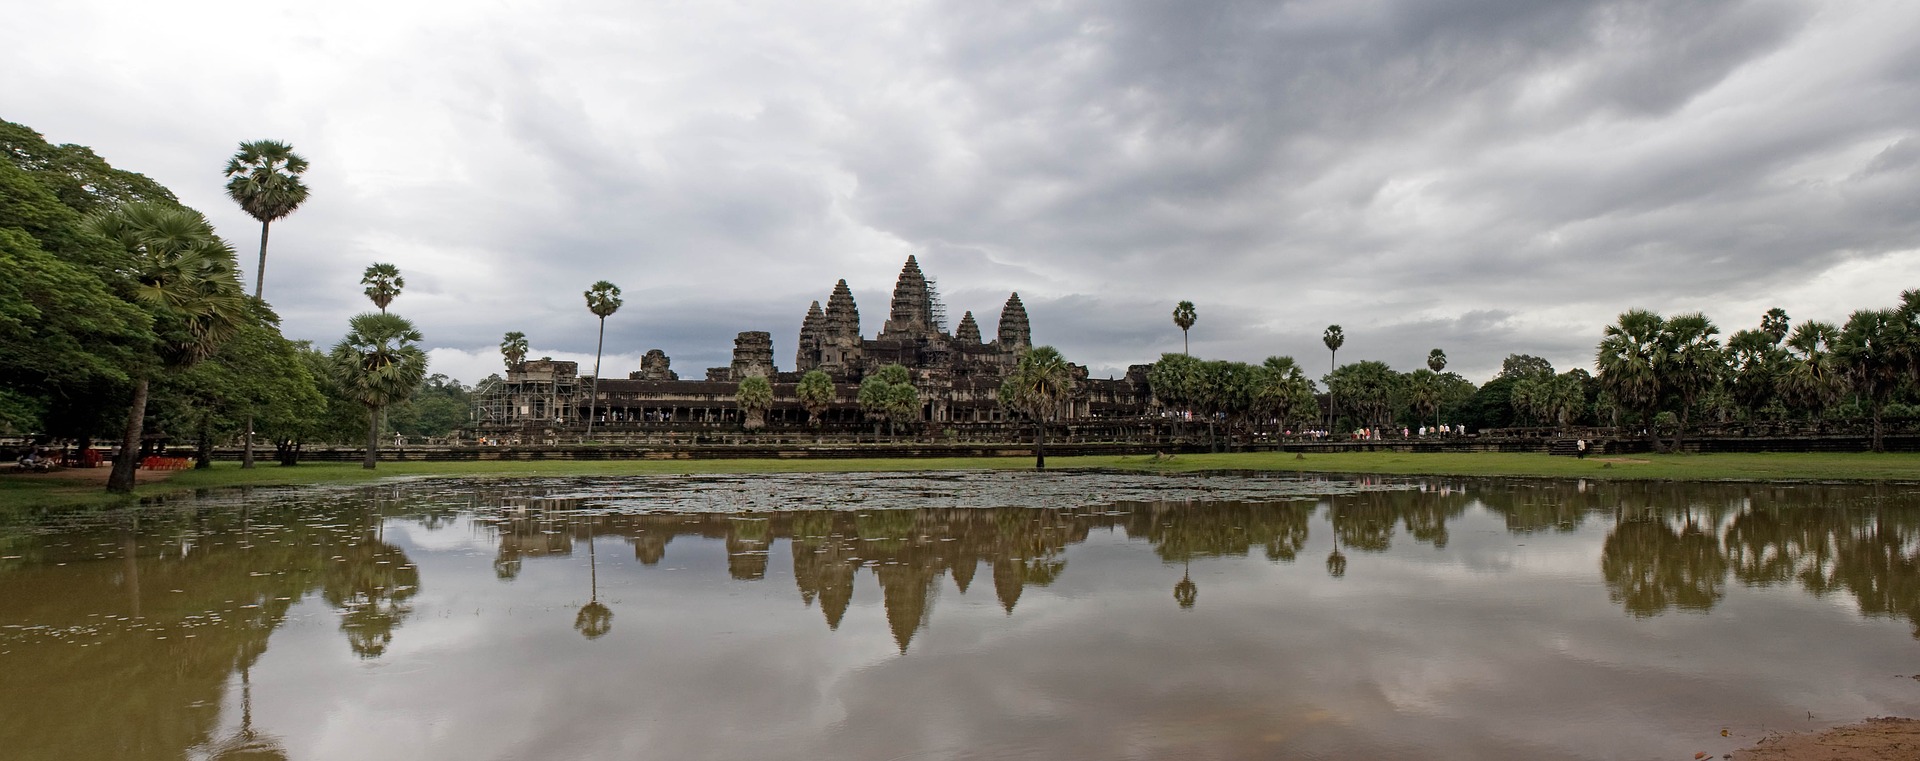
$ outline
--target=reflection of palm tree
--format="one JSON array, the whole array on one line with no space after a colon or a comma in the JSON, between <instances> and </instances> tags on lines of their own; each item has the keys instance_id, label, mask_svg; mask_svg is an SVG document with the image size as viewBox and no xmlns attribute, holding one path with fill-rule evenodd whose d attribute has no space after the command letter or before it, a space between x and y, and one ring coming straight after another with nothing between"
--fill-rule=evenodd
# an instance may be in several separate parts
<instances>
[{"instance_id":1,"label":"reflection of palm tree","mask_svg":"<svg viewBox=\"0 0 1920 761\"><path fill-rule=\"evenodd\" d=\"M1197 600L1197 586L1190 578L1189 568L1183 566L1183 578L1174 586L1174 596L1180 608L1184 610L1193 608Z\"/></svg>"},{"instance_id":2,"label":"reflection of palm tree","mask_svg":"<svg viewBox=\"0 0 1920 761\"><path fill-rule=\"evenodd\" d=\"M250 663L242 663L242 725L234 735L215 743L208 758L226 761L280 759L289 758L276 737L255 732L251 726Z\"/></svg>"},{"instance_id":3,"label":"reflection of palm tree","mask_svg":"<svg viewBox=\"0 0 1920 761\"><path fill-rule=\"evenodd\" d=\"M1339 542L1340 533L1337 529L1331 532L1333 539L1333 548L1326 561L1326 567L1330 576L1337 579L1343 577L1347 566L1347 557L1340 552ZM1337 506L1329 501L1329 521L1330 525L1334 524L1337 513Z\"/></svg>"},{"instance_id":4,"label":"reflection of palm tree","mask_svg":"<svg viewBox=\"0 0 1920 761\"><path fill-rule=\"evenodd\" d=\"M584 637L590 640L599 638L610 631L614 615L610 609L597 601L597 558L594 547L595 543L590 530L587 539L590 561L590 602L583 606L577 613L574 626Z\"/></svg>"}]
</instances>

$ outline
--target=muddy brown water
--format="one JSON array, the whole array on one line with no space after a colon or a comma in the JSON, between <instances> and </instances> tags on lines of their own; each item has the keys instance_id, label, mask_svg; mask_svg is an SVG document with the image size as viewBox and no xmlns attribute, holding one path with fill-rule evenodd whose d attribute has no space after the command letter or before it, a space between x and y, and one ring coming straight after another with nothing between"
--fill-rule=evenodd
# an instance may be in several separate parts
<instances>
[{"instance_id":1,"label":"muddy brown water","mask_svg":"<svg viewBox=\"0 0 1920 761\"><path fill-rule=\"evenodd\" d=\"M1625 484L1514 480L981 473L975 474L829 474L390 482L371 487L235 491L0 531L0 757L18 759L1191 758L1621 759L1714 757L1773 733L1920 711L1920 486Z\"/></svg>"}]
</instances>

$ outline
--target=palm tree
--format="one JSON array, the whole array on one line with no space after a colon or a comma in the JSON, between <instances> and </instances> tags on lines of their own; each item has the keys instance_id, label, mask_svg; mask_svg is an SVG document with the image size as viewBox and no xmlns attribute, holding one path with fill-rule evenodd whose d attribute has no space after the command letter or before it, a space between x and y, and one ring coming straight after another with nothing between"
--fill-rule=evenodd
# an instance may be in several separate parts
<instances>
[{"instance_id":1,"label":"palm tree","mask_svg":"<svg viewBox=\"0 0 1920 761\"><path fill-rule=\"evenodd\" d=\"M1901 360L1905 343L1909 339L1896 309L1860 310L1853 313L1834 342L1832 352L1836 367L1841 369L1847 381L1869 407L1872 423L1871 445L1874 452L1884 452L1882 413L1906 373L1906 368Z\"/></svg>"},{"instance_id":2,"label":"palm tree","mask_svg":"<svg viewBox=\"0 0 1920 761\"><path fill-rule=\"evenodd\" d=\"M1045 424L1058 410L1061 404L1072 396L1075 381L1072 367L1057 350L1050 346L1041 346L1030 350L1021 356L1014 370L1002 384L999 393L1001 404L1027 414L1035 423L1035 441L1036 469L1044 470Z\"/></svg>"},{"instance_id":3,"label":"palm tree","mask_svg":"<svg viewBox=\"0 0 1920 761\"><path fill-rule=\"evenodd\" d=\"M801 405L809 413L809 424L816 428L816 441L818 438L818 430L821 423L821 414L829 408L835 400L836 390L831 378L825 371L814 369L803 375L796 388L796 395Z\"/></svg>"},{"instance_id":4,"label":"palm tree","mask_svg":"<svg viewBox=\"0 0 1920 761\"><path fill-rule=\"evenodd\" d=\"M360 282L366 286L364 293L379 309L382 314L386 313L388 305L396 298L405 286L405 282L398 269L392 264L376 263L367 267Z\"/></svg>"},{"instance_id":5,"label":"palm tree","mask_svg":"<svg viewBox=\"0 0 1920 761\"><path fill-rule=\"evenodd\" d=\"M1334 324L1328 326L1323 333L1323 343L1330 351L1330 377L1332 372L1337 369L1337 352L1344 344L1344 332L1340 325ZM1332 384L1329 382L1328 419L1326 428L1329 435L1333 432L1333 427L1335 423L1336 407Z\"/></svg>"},{"instance_id":6,"label":"palm tree","mask_svg":"<svg viewBox=\"0 0 1920 761\"><path fill-rule=\"evenodd\" d=\"M1829 323L1809 321L1798 325L1787 340L1788 358L1780 379L1782 395L1790 399L1795 406L1805 408L1815 419L1839 397L1843 380L1834 366L1831 349L1838 334L1837 328Z\"/></svg>"},{"instance_id":7,"label":"palm tree","mask_svg":"<svg viewBox=\"0 0 1920 761\"><path fill-rule=\"evenodd\" d=\"M1620 315L1616 323L1607 327L1597 348L1596 359L1600 381L1620 406L1638 412L1654 449L1659 452L1662 448L1654 422L1663 393L1667 390L1663 376L1667 353L1665 320L1653 312L1635 309Z\"/></svg>"},{"instance_id":8,"label":"palm tree","mask_svg":"<svg viewBox=\"0 0 1920 761\"><path fill-rule=\"evenodd\" d=\"M1768 310L1762 317L1760 331L1771 336L1773 345L1778 345L1789 335L1790 323L1788 315L1783 309L1776 307Z\"/></svg>"},{"instance_id":9,"label":"palm tree","mask_svg":"<svg viewBox=\"0 0 1920 761\"><path fill-rule=\"evenodd\" d=\"M107 491L124 493L132 491L141 440L150 380L156 370L182 370L214 354L248 317L248 304L236 276L237 264L232 249L214 233L210 224L198 212L161 203L128 204L89 220L89 230L117 244L126 255L119 267L129 299L152 315L157 340L151 365L133 371L135 385L121 451L107 482Z\"/></svg>"},{"instance_id":10,"label":"palm tree","mask_svg":"<svg viewBox=\"0 0 1920 761\"><path fill-rule=\"evenodd\" d=\"M1679 448L1689 423L1691 411L1700 398L1721 383L1727 372L1726 352L1716 336L1720 330L1700 312L1674 316L1666 322L1668 354L1664 372L1669 376L1669 387L1679 395L1679 422L1672 445L1675 450Z\"/></svg>"},{"instance_id":11,"label":"palm tree","mask_svg":"<svg viewBox=\"0 0 1920 761\"><path fill-rule=\"evenodd\" d=\"M1187 336L1188 330L1198 321L1195 306L1191 301L1183 301L1178 303L1172 314L1174 323L1183 331L1183 353L1191 354L1188 348Z\"/></svg>"},{"instance_id":12,"label":"palm tree","mask_svg":"<svg viewBox=\"0 0 1920 761\"><path fill-rule=\"evenodd\" d=\"M395 315L376 313L363 313L350 319L348 333L330 352L339 382L349 397L367 407L370 417L367 446L363 466L367 470L376 468L379 428L382 410L390 404L406 399L424 379L427 363L426 355L417 345L423 338L410 321Z\"/></svg>"},{"instance_id":13,"label":"palm tree","mask_svg":"<svg viewBox=\"0 0 1920 761\"><path fill-rule=\"evenodd\" d=\"M242 143L225 170L227 194L251 216L262 223L262 228L254 298L262 298L265 265L270 223L291 214L307 199L309 190L298 177L308 169L308 161L293 152L290 145L278 141L262 140Z\"/></svg>"},{"instance_id":14,"label":"palm tree","mask_svg":"<svg viewBox=\"0 0 1920 761\"><path fill-rule=\"evenodd\" d=\"M591 440L597 407L597 382L600 375L601 354L604 346L604 329L605 319L616 312L623 305L620 288L608 281L603 280L595 283L584 294L588 309L599 318L599 338L596 348L596 356L594 378L590 388L590 405L586 435Z\"/></svg>"},{"instance_id":15,"label":"palm tree","mask_svg":"<svg viewBox=\"0 0 1920 761\"><path fill-rule=\"evenodd\" d=\"M590 641L609 633L614 615L608 607L597 600L597 557L591 523L587 527L587 535L586 542L589 548L590 568L590 602L582 606L576 614L574 628Z\"/></svg>"},{"instance_id":16,"label":"palm tree","mask_svg":"<svg viewBox=\"0 0 1920 761\"><path fill-rule=\"evenodd\" d=\"M773 401L774 395L770 382L765 376L753 375L742 380L738 385L736 392L736 403L743 413L743 427L748 430L755 430L765 426L765 416Z\"/></svg>"},{"instance_id":17,"label":"palm tree","mask_svg":"<svg viewBox=\"0 0 1920 761\"><path fill-rule=\"evenodd\" d=\"M1448 358L1442 349L1438 348L1434 348L1430 352L1427 359L1427 366L1432 372L1437 373L1443 372L1448 362Z\"/></svg>"},{"instance_id":18,"label":"palm tree","mask_svg":"<svg viewBox=\"0 0 1920 761\"><path fill-rule=\"evenodd\" d=\"M524 362L529 352L529 344L526 336L523 332L513 331L505 333L500 347L503 357L509 372L515 367Z\"/></svg>"}]
</instances>

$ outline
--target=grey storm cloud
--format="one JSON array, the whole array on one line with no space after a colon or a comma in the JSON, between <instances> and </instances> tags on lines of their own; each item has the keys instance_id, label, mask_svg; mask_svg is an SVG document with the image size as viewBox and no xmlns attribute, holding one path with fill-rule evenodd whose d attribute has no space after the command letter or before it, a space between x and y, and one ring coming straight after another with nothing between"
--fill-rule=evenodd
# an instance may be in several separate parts
<instances>
[{"instance_id":1,"label":"grey storm cloud","mask_svg":"<svg viewBox=\"0 0 1920 761\"><path fill-rule=\"evenodd\" d=\"M0 54L12 76L0 115L159 179L210 216L245 254L258 228L221 195L218 168L241 139L287 139L311 160L312 201L275 227L266 289L292 336L329 344L361 301L358 272L373 260L400 265L410 286L393 307L422 326L439 370L471 383L496 368L500 334L527 331L536 355L592 356L595 324L579 293L600 278L622 285L628 304L608 322L608 351L627 363L649 348L666 349L684 377L726 362L737 331L769 330L784 368L807 305L847 278L871 336L884 318L892 282L909 253L939 282L954 324L969 309L990 335L1007 294L1018 290L1033 316L1035 336L1104 377L1181 347L1168 312L1182 298L1199 304L1194 353L1253 362L1279 353L1318 368L1324 325L1346 327L1345 359L1379 359L1408 370L1439 346L1470 379L1491 376L1506 353L1540 354L1563 368L1587 365L1602 326L1628 307L1707 312L1731 332L1778 305L1800 319L1840 320L1850 309L1887 304L1920 276L1920 55L1910 43L1920 9L1901 2L1215 2L959 2L642 5L580 2L565 9L363 2L268 10L219 2L166 10L100 0L28 7L19 22L38 31ZM272 61L240 68L217 52L262 26L283 31Z\"/></svg>"}]
</instances>

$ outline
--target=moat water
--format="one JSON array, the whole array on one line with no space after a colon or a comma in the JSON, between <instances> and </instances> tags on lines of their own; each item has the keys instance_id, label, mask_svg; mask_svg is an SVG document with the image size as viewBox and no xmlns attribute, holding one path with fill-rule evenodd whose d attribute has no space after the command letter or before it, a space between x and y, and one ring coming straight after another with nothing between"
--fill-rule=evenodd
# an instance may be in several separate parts
<instances>
[{"instance_id":1,"label":"moat water","mask_svg":"<svg viewBox=\"0 0 1920 761\"><path fill-rule=\"evenodd\" d=\"M988 473L650 477L496 481L418 480L363 487L232 492L0 531L0 757L12 759L747 759L1240 759L1623 759L1715 757L1768 735L1887 715L1920 716L1920 486L1642 484L1444 479Z\"/></svg>"}]
</instances>

